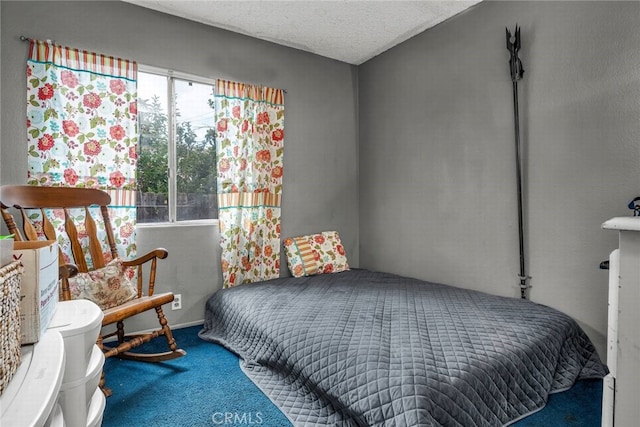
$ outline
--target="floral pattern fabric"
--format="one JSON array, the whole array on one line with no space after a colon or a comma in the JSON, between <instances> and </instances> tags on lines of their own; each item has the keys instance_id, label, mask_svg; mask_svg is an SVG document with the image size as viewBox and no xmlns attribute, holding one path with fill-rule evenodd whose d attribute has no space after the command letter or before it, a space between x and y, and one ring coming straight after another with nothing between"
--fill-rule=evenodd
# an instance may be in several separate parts
<instances>
[{"instance_id":1,"label":"floral pattern fabric","mask_svg":"<svg viewBox=\"0 0 640 427\"><path fill-rule=\"evenodd\" d=\"M135 255L135 176L137 157L137 66L135 62L57 45L32 39L27 64L27 94L28 184L40 186L59 186L97 188L109 192L112 198L111 215L119 253L128 257Z\"/></svg>"},{"instance_id":2,"label":"floral pattern fabric","mask_svg":"<svg viewBox=\"0 0 640 427\"><path fill-rule=\"evenodd\" d=\"M284 239L284 248L288 266L291 273L294 277L311 276L318 273L318 253L312 247L313 239L308 236L301 236L297 237Z\"/></svg>"},{"instance_id":3,"label":"floral pattern fabric","mask_svg":"<svg viewBox=\"0 0 640 427\"><path fill-rule=\"evenodd\" d=\"M87 299L95 303L103 310L118 306L134 299L137 297L137 288L131 280L136 272L130 267L124 267L120 259L114 259L102 268L91 271L87 273L79 273L74 277L69 279L70 292L73 299Z\"/></svg>"},{"instance_id":4,"label":"floral pattern fabric","mask_svg":"<svg viewBox=\"0 0 640 427\"><path fill-rule=\"evenodd\" d=\"M337 231L326 231L321 233L285 239L284 244L287 261L291 274L295 277L309 276L317 274L323 274L334 273L350 270L345 250Z\"/></svg>"},{"instance_id":5,"label":"floral pattern fabric","mask_svg":"<svg viewBox=\"0 0 640 427\"><path fill-rule=\"evenodd\" d=\"M284 94L282 90L233 82L218 80L216 86L215 104L216 118L217 182L219 208L218 212L222 253L222 269L225 287L279 277L280 267L280 228L284 139Z\"/></svg>"}]
</instances>

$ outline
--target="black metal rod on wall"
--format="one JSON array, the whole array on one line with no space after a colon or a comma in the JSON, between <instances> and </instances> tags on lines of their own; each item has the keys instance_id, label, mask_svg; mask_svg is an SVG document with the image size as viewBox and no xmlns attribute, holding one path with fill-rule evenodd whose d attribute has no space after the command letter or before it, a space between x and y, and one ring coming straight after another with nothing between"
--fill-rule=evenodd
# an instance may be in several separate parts
<instances>
[{"instance_id":1,"label":"black metal rod on wall","mask_svg":"<svg viewBox=\"0 0 640 427\"><path fill-rule=\"evenodd\" d=\"M522 161L519 118L518 81L522 79L524 72L521 61L518 56L521 45L520 32L520 28L516 25L514 36L506 28L506 41L507 49L510 53L510 58L509 62L513 91L515 142L516 164L517 192L519 245L520 267L520 271L519 275L520 283L521 298L525 299L528 286L527 282L529 278L526 273L524 235L524 223L522 185Z\"/></svg>"}]
</instances>

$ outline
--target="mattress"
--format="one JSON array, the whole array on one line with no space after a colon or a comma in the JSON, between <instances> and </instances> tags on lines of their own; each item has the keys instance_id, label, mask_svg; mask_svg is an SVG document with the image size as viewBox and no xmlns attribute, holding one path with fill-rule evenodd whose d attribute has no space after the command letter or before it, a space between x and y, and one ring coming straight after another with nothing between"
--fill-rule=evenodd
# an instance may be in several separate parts
<instances>
[{"instance_id":1,"label":"mattress","mask_svg":"<svg viewBox=\"0 0 640 427\"><path fill-rule=\"evenodd\" d=\"M552 308L526 300L498 296L381 272L353 269L345 272L298 278L283 278L216 291L207 302L201 338L221 344L240 356L243 370L297 426L498 426L507 425L544 407L550 393L566 390L579 378L603 378L607 372L588 337L570 317Z\"/></svg>"}]
</instances>

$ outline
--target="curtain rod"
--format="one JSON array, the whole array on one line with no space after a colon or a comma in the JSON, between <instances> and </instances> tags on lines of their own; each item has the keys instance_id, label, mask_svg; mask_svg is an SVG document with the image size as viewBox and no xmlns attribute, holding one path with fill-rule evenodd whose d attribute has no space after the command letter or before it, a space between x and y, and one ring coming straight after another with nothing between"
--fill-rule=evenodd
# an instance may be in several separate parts
<instances>
[{"instance_id":1,"label":"curtain rod","mask_svg":"<svg viewBox=\"0 0 640 427\"><path fill-rule=\"evenodd\" d=\"M29 42L37 40L30 37L26 37L26 36L21 35L20 34L19 39L24 42L25 41L29 41ZM56 43L55 40L45 40L47 41L55 44Z\"/></svg>"}]
</instances>

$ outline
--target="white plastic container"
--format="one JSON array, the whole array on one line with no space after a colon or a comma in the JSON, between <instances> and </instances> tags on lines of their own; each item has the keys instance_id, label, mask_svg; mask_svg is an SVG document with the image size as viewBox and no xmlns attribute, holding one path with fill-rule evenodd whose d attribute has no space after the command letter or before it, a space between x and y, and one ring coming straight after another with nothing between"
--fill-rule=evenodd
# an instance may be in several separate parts
<instances>
[{"instance_id":1,"label":"white plastic container","mask_svg":"<svg viewBox=\"0 0 640 427\"><path fill-rule=\"evenodd\" d=\"M56 404L45 424L44 423L45 427L65 427L64 419L62 409L59 404Z\"/></svg>"},{"instance_id":2,"label":"white plastic container","mask_svg":"<svg viewBox=\"0 0 640 427\"><path fill-rule=\"evenodd\" d=\"M89 363L86 369L86 375L78 380L67 383L63 383L60 389L58 404L62 407L65 423L67 427L86 427L88 419L89 409L91 402L96 390L100 391L98 387L104 362L104 355L95 344Z\"/></svg>"},{"instance_id":3,"label":"white plastic container","mask_svg":"<svg viewBox=\"0 0 640 427\"><path fill-rule=\"evenodd\" d=\"M37 344L22 347L22 362L16 373L0 398L0 426L43 426L56 406L56 398L61 387L65 364L64 344L61 335L53 331L47 330Z\"/></svg>"},{"instance_id":4,"label":"white plastic container","mask_svg":"<svg viewBox=\"0 0 640 427\"><path fill-rule=\"evenodd\" d=\"M97 388L91 400L90 406L88 411L87 422L87 427L100 427L102 424L103 415L106 404L106 398L101 390Z\"/></svg>"},{"instance_id":5,"label":"white plastic container","mask_svg":"<svg viewBox=\"0 0 640 427\"><path fill-rule=\"evenodd\" d=\"M56 312L48 328L58 331L63 336L66 358L66 366L63 384L77 381L86 377L87 369L102 325L103 311L94 303L88 300L78 299L80 300L63 301L59 302Z\"/></svg>"}]
</instances>

